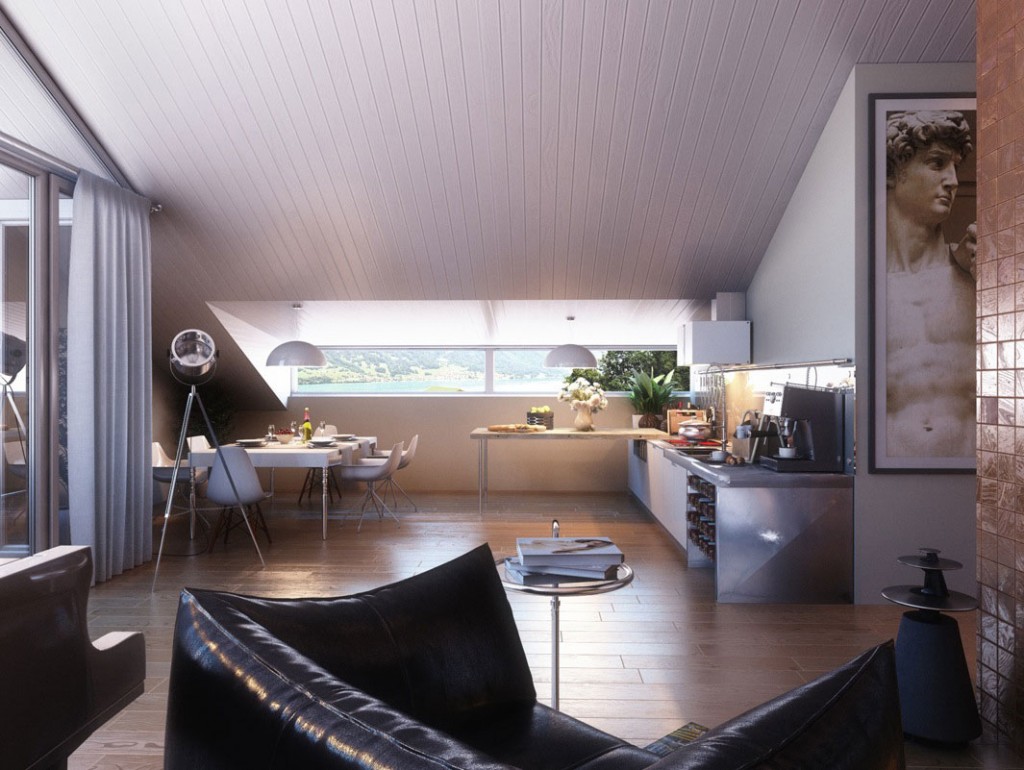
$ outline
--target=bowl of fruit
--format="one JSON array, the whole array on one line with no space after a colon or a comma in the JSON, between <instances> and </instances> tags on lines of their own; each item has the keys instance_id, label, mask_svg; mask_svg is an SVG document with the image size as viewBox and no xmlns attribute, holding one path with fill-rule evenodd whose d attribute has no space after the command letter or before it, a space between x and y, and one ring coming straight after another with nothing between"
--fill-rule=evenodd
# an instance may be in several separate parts
<instances>
[{"instance_id":1,"label":"bowl of fruit","mask_svg":"<svg viewBox=\"0 0 1024 770\"><path fill-rule=\"evenodd\" d=\"M526 421L527 425L542 425L547 429L553 429L553 413L549 405L531 407L527 414Z\"/></svg>"}]
</instances>

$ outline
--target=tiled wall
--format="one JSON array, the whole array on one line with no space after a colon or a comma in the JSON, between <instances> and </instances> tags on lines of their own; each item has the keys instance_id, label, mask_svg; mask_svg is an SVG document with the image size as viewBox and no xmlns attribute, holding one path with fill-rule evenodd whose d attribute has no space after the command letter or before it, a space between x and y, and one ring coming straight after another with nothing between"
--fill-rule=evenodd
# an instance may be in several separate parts
<instances>
[{"instance_id":1,"label":"tiled wall","mask_svg":"<svg viewBox=\"0 0 1024 770\"><path fill-rule=\"evenodd\" d=\"M978 154L979 183L978 206L978 323L979 345L978 414L978 577L982 604L979 614L978 659L982 717L987 727L1021 748L1024 744L1024 0L977 0Z\"/></svg>"}]
</instances>

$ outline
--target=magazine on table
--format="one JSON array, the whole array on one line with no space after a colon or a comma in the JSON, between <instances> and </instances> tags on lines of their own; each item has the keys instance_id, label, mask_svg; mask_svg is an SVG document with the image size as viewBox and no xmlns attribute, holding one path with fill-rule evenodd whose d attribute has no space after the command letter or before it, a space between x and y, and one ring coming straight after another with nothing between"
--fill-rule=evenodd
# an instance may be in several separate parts
<instances>
[{"instance_id":1,"label":"magazine on table","mask_svg":"<svg viewBox=\"0 0 1024 770\"><path fill-rule=\"evenodd\" d=\"M513 582L524 585L550 585L556 583L587 582L598 580L608 580L616 577L618 568L614 566L592 570L556 567L525 567L520 564L517 557L508 557L505 561L505 574L507 579Z\"/></svg>"},{"instance_id":2,"label":"magazine on table","mask_svg":"<svg viewBox=\"0 0 1024 770\"><path fill-rule=\"evenodd\" d=\"M520 563L526 568L541 567L575 567L589 569L610 567L624 562L623 552L608 537L569 537L543 538L517 538L517 549Z\"/></svg>"},{"instance_id":3,"label":"magazine on table","mask_svg":"<svg viewBox=\"0 0 1024 770\"><path fill-rule=\"evenodd\" d=\"M537 576L538 580L533 582L543 582L544 576L575 577L588 580L605 580L617 578L619 564L607 565L595 564L532 566L528 567L523 565L517 557L508 557L506 561L506 574L520 582L518 578L523 575Z\"/></svg>"}]
</instances>

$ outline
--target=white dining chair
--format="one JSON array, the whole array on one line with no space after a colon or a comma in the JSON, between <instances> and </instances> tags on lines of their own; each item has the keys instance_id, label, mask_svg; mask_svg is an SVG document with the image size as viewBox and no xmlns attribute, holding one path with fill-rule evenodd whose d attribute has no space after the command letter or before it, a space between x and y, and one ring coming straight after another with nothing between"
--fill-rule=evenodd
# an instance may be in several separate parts
<instances>
[{"instance_id":1,"label":"white dining chair","mask_svg":"<svg viewBox=\"0 0 1024 770\"><path fill-rule=\"evenodd\" d=\"M367 505L372 502L379 518L383 519L385 513L389 515L400 525L399 520L376 491L376 485L384 481L394 473L400 463L403 443L398 441L393 447L388 457L378 459L368 458L352 464L336 465L343 480L362 482L366 483L366 491L360 507L361 517L356 531L360 531Z\"/></svg>"},{"instance_id":2,"label":"white dining chair","mask_svg":"<svg viewBox=\"0 0 1024 770\"><path fill-rule=\"evenodd\" d=\"M386 502L389 490L394 501L394 507L398 509L398 501L396 492L401 494L410 504L414 511L418 511L418 507L395 478L395 473L385 479L382 497ZM415 434L410 441L407 448L402 450L401 459L396 469L396 473L409 465L415 457L418 443L418 434ZM390 450L384 450L373 456L387 457L391 454Z\"/></svg>"},{"instance_id":3,"label":"white dining chair","mask_svg":"<svg viewBox=\"0 0 1024 770\"><path fill-rule=\"evenodd\" d=\"M240 508L245 510L254 537L257 529L263 530L268 542L272 542L260 505L265 495L255 468L244 448L235 446L222 446L215 458L207 487L207 499L222 506L220 517L211 536L210 545L211 551L223 529L225 545L232 529L244 523L242 518L234 522L235 515L241 513Z\"/></svg>"}]
</instances>

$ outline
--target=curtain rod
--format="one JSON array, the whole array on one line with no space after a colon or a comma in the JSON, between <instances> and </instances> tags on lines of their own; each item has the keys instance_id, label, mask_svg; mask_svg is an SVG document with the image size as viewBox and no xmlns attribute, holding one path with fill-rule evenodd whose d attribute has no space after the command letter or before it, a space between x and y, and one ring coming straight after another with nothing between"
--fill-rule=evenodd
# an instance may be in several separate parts
<instances>
[{"instance_id":1,"label":"curtain rod","mask_svg":"<svg viewBox=\"0 0 1024 770\"><path fill-rule=\"evenodd\" d=\"M84 142L99 163L119 185L142 197L147 197L138 192L91 128L59 86L8 15L0 7L0 32ZM78 171L67 164L13 139L15 151L49 171L73 182L77 181ZM162 204L151 202L150 213L156 213L162 210ZM12 141L9 137L3 136L5 140Z\"/></svg>"}]
</instances>

